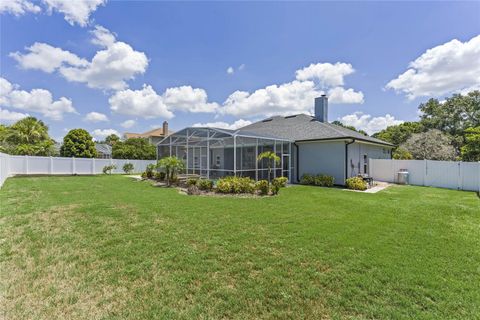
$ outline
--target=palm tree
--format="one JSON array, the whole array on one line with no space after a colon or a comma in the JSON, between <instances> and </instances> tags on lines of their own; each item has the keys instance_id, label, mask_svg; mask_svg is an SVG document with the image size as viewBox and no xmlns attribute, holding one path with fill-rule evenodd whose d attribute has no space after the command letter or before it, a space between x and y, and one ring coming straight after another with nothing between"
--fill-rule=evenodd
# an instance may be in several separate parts
<instances>
[{"instance_id":1,"label":"palm tree","mask_svg":"<svg viewBox=\"0 0 480 320\"><path fill-rule=\"evenodd\" d=\"M174 156L170 156L172 157L166 157L159 160L157 164L157 168L164 169L165 171L165 176L167 180L167 185L170 186L172 181L173 181L178 172L184 168L185 167L185 163L180 159Z\"/></svg>"},{"instance_id":2,"label":"palm tree","mask_svg":"<svg viewBox=\"0 0 480 320\"><path fill-rule=\"evenodd\" d=\"M48 136L48 128L42 121L32 117L27 117L18 121L7 129L4 140L12 149L10 153L26 155L47 155L51 154L54 141Z\"/></svg>"},{"instance_id":3,"label":"palm tree","mask_svg":"<svg viewBox=\"0 0 480 320\"><path fill-rule=\"evenodd\" d=\"M257 160L258 161L265 159L267 160L268 172L268 180L270 184L271 178L272 164L279 164L281 159L274 152L270 151L265 151L258 155Z\"/></svg>"}]
</instances>

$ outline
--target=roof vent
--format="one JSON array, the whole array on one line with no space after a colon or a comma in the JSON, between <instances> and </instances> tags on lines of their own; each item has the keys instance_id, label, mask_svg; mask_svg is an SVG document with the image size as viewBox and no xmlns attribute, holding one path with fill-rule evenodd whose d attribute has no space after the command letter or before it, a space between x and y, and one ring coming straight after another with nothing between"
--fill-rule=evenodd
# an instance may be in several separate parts
<instances>
[{"instance_id":1,"label":"roof vent","mask_svg":"<svg viewBox=\"0 0 480 320\"><path fill-rule=\"evenodd\" d=\"M291 116L286 116L283 118L288 119L297 117L297 115L289 115Z\"/></svg>"},{"instance_id":2,"label":"roof vent","mask_svg":"<svg viewBox=\"0 0 480 320\"><path fill-rule=\"evenodd\" d=\"M268 122L272 121L272 118L270 118L262 120L262 122Z\"/></svg>"}]
</instances>

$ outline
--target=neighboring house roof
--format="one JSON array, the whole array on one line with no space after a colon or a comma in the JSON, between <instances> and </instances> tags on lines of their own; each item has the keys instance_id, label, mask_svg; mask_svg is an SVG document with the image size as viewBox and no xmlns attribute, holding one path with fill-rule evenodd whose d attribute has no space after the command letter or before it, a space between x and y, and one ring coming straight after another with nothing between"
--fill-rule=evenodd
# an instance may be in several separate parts
<instances>
[{"instance_id":1,"label":"neighboring house roof","mask_svg":"<svg viewBox=\"0 0 480 320\"><path fill-rule=\"evenodd\" d=\"M165 134L162 127L161 127L142 133L125 133L124 135L126 139L133 138L140 138L159 137L163 137L165 136L173 133L173 131L168 130L167 134L166 132Z\"/></svg>"},{"instance_id":2,"label":"neighboring house roof","mask_svg":"<svg viewBox=\"0 0 480 320\"><path fill-rule=\"evenodd\" d=\"M95 143L95 147L97 152L108 155L112 153L112 147L110 145L102 143Z\"/></svg>"},{"instance_id":3,"label":"neighboring house roof","mask_svg":"<svg viewBox=\"0 0 480 320\"><path fill-rule=\"evenodd\" d=\"M239 131L246 131L254 133L258 135L268 135L295 141L345 139L352 138L362 141L391 146L393 145L382 140L367 136L355 131L329 123L320 122L315 117L304 114L298 114L284 117L282 116L276 116L262 120L246 126L239 129Z\"/></svg>"}]
</instances>

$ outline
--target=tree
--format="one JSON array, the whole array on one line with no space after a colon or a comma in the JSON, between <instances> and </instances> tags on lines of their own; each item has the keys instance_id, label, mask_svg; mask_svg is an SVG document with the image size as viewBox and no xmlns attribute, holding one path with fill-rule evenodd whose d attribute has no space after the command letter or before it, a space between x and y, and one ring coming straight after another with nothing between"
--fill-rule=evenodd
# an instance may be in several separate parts
<instances>
[{"instance_id":1,"label":"tree","mask_svg":"<svg viewBox=\"0 0 480 320\"><path fill-rule=\"evenodd\" d=\"M353 126L349 126L344 124L341 122L337 120L336 120L331 123L332 124L346 128L360 133L366 136L368 136L368 133L363 130L359 129L357 129Z\"/></svg>"},{"instance_id":2,"label":"tree","mask_svg":"<svg viewBox=\"0 0 480 320\"><path fill-rule=\"evenodd\" d=\"M179 172L185 168L185 163L180 159L174 156L170 156L172 157L167 157L163 158L157 162L157 168L162 169L165 171L165 175L168 187L169 186L170 186L172 181L174 180L178 172Z\"/></svg>"},{"instance_id":3,"label":"tree","mask_svg":"<svg viewBox=\"0 0 480 320\"><path fill-rule=\"evenodd\" d=\"M39 156L48 156L54 153L53 144L54 146L54 141L48 136L48 128L42 121L32 117L27 117L18 121L10 127L2 126L0 136L0 141L3 150L11 154Z\"/></svg>"},{"instance_id":4,"label":"tree","mask_svg":"<svg viewBox=\"0 0 480 320\"><path fill-rule=\"evenodd\" d=\"M116 136L118 135L112 134L110 135L105 138L105 143L111 146L112 146L120 140L120 137Z\"/></svg>"},{"instance_id":5,"label":"tree","mask_svg":"<svg viewBox=\"0 0 480 320\"><path fill-rule=\"evenodd\" d=\"M420 104L419 109L421 112L421 123L428 129L436 129L449 134L453 137L453 144L458 152L465 142L464 132L469 128L480 126L480 91L476 90L465 95L457 94L447 98L441 102L436 99L429 99L426 103Z\"/></svg>"},{"instance_id":6,"label":"tree","mask_svg":"<svg viewBox=\"0 0 480 320\"><path fill-rule=\"evenodd\" d=\"M156 148L145 139L143 138L131 138L124 141L117 141L112 147L112 157L116 159L130 159L151 160L156 158Z\"/></svg>"},{"instance_id":7,"label":"tree","mask_svg":"<svg viewBox=\"0 0 480 320\"><path fill-rule=\"evenodd\" d=\"M461 154L462 160L467 161L480 161L480 126L476 126L478 127L468 128L465 132L465 144L461 148Z\"/></svg>"},{"instance_id":8,"label":"tree","mask_svg":"<svg viewBox=\"0 0 480 320\"><path fill-rule=\"evenodd\" d=\"M402 160L409 160L413 159L413 157L411 153L407 150L405 148L399 147L393 151L392 157L393 159Z\"/></svg>"},{"instance_id":9,"label":"tree","mask_svg":"<svg viewBox=\"0 0 480 320\"><path fill-rule=\"evenodd\" d=\"M412 135L416 133L420 133L424 131L424 127L421 123L417 122L404 122L404 123L397 125L390 126L385 129L378 132L372 135L372 136L376 138L384 141L389 142L397 146L401 145L401 144L406 142Z\"/></svg>"},{"instance_id":10,"label":"tree","mask_svg":"<svg viewBox=\"0 0 480 320\"><path fill-rule=\"evenodd\" d=\"M92 137L86 130L82 129L74 129L69 131L63 140L63 143L60 149L60 155L64 157L92 158L96 157L97 153L95 147Z\"/></svg>"},{"instance_id":11,"label":"tree","mask_svg":"<svg viewBox=\"0 0 480 320\"><path fill-rule=\"evenodd\" d=\"M451 137L434 128L426 132L413 134L401 147L409 151L414 159L447 160L445 161L455 160L455 150L453 146Z\"/></svg>"},{"instance_id":12,"label":"tree","mask_svg":"<svg viewBox=\"0 0 480 320\"><path fill-rule=\"evenodd\" d=\"M279 156L277 156L274 152L270 151L267 151L260 153L257 158L257 161L267 160L268 172L268 180L270 184L271 178L272 165L277 164L279 164L281 160Z\"/></svg>"}]
</instances>

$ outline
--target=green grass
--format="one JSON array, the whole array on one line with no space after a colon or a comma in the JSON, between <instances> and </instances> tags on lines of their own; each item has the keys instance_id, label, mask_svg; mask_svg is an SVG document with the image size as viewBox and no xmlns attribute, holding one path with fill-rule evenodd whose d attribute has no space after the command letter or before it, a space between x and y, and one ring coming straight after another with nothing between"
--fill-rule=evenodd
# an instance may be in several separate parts
<instances>
[{"instance_id":1,"label":"green grass","mask_svg":"<svg viewBox=\"0 0 480 320\"><path fill-rule=\"evenodd\" d=\"M37 177L8 179L0 192L0 256L2 309L6 319L216 319L220 318L249 319L346 319L480 319L480 201L475 193L423 187L393 187L376 194L365 194L333 189L299 186L282 189L280 196L265 198L200 197L181 195L175 189L154 188L146 182L135 182L123 176L98 176L94 177Z\"/></svg>"}]
</instances>

